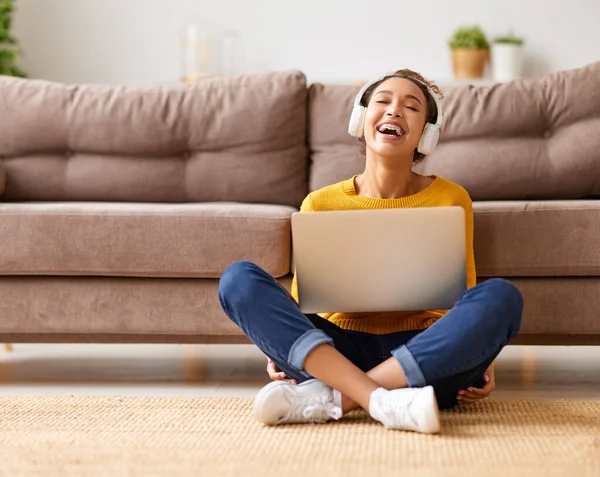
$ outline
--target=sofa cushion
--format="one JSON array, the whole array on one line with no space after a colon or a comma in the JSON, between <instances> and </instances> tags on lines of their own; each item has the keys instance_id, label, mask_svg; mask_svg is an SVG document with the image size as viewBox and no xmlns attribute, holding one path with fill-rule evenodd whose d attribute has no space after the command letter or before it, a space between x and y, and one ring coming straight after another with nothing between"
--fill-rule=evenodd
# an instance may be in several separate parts
<instances>
[{"instance_id":1,"label":"sofa cushion","mask_svg":"<svg viewBox=\"0 0 600 477\"><path fill-rule=\"evenodd\" d=\"M0 337L15 342L66 342L77 341L116 342L202 342L248 342L243 333L224 313L219 303L217 279L154 279L95 277L0 277ZM600 277L565 277L561 278L516 278L512 280L524 296L524 310L520 338L531 334L564 335L585 339L585 335L600 335L600 320L597 311L600 307ZM287 276L278 280L285 288L290 289L291 279Z\"/></svg>"},{"instance_id":2,"label":"sofa cushion","mask_svg":"<svg viewBox=\"0 0 600 477\"><path fill-rule=\"evenodd\" d=\"M600 104L600 62L580 69L560 72L541 78L531 78L487 87L461 86L449 90L443 101L445 118L439 148L415 169L426 174L436 174L463 185L474 200L519 200L572 199L600 196L600 116L597 109ZM358 140L347 133L348 122L358 88L351 86L339 86L314 84L309 90L309 146L311 158L310 191L343 180L364 169L364 162L358 155Z\"/></svg>"},{"instance_id":3,"label":"sofa cushion","mask_svg":"<svg viewBox=\"0 0 600 477\"><path fill-rule=\"evenodd\" d=\"M348 134L348 123L352 110L354 99L359 89L353 86L325 85L316 83L309 88L309 124L308 139L311 162L310 166L309 189L312 192L328 185L342 181L364 170L364 161L359 154L359 141Z\"/></svg>"},{"instance_id":4,"label":"sofa cushion","mask_svg":"<svg viewBox=\"0 0 600 477\"><path fill-rule=\"evenodd\" d=\"M495 85L490 88L465 86L450 91L444 105L447 121L442 132L444 139L439 150L423 163L423 172L439 174L460 184L467 189L473 199L489 200L520 199L574 199L600 195L600 122L598 111L600 103L600 62L579 69L559 72L542 78L535 78Z\"/></svg>"},{"instance_id":5,"label":"sofa cushion","mask_svg":"<svg viewBox=\"0 0 600 477\"><path fill-rule=\"evenodd\" d=\"M474 202L474 222L475 258L477 275L481 277L520 277L585 276L600 276L600 200L579 200L577 201L542 201L534 202L522 201Z\"/></svg>"},{"instance_id":6,"label":"sofa cushion","mask_svg":"<svg viewBox=\"0 0 600 477\"><path fill-rule=\"evenodd\" d=\"M62 334L62 341L71 341L69 335L79 335L93 341L99 339L93 335L102 335L112 341L112 336L130 337L125 340L134 343L144 336L147 341L165 342L165 335L180 337L176 342L183 343L190 336L196 336L196 341L209 342L220 336L244 336L239 327L226 316L219 302L218 290L219 281L215 279L184 279L162 278L143 279L127 277L0 277L0 317L0 338L15 333L37 334L37 340L43 342L52 338L52 334ZM289 290L291 279L287 276L279 279L280 283Z\"/></svg>"},{"instance_id":7,"label":"sofa cushion","mask_svg":"<svg viewBox=\"0 0 600 477\"><path fill-rule=\"evenodd\" d=\"M0 153L7 176L7 183L4 199L18 201L42 200L176 202L211 202L224 201L269 203L299 206L307 193L306 106L306 77L297 70L267 74L205 80L192 85L159 86L150 88L127 88L118 86L66 85L45 81L0 77Z\"/></svg>"},{"instance_id":8,"label":"sofa cushion","mask_svg":"<svg viewBox=\"0 0 600 477\"><path fill-rule=\"evenodd\" d=\"M287 206L222 203L188 204L76 203L0 203L0 275L86 275L152 277L218 277L231 264L240 260L253 261L278 278L290 272L290 216L296 209Z\"/></svg>"},{"instance_id":9,"label":"sofa cushion","mask_svg":"<svg viewBox=\"0 0 600 477\"><path fill-rule=\"evenodd\" d=\"M583 342L586 334L600 336L600 318L597 312L600 302L600 277L515 277L510 280L520 291L524 300L524 307L519 338L525 338L529 335L546 335L552 341L552 335L569 335L576 340L578 336Z\"/></svg>"}]
</instances>

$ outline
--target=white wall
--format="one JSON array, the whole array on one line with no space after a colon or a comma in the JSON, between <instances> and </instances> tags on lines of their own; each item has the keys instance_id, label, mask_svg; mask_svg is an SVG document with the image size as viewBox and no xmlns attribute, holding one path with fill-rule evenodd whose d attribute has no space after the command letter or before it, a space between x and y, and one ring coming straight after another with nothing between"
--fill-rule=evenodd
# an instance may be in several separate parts
<instances>
[{"instance_id":1,"label":"white wall","mask_svg":"<svg viewBox=\"0 0 600 477\"><path fill-rule=\"evenodd\" d=\"M559 70L575 68L600 60L600 0L431 0L425 1L375 0L17 0L15 32L26 55L23 65L31 76L59 81L141 85L176 82L180 75L180 50L182 29L189 21L202 24L217 37L227 30L236 31L243 45L237 73L250 73L296 68L306 72L309 81L345 82L367 79L382 72L405 67L414 69L433 79L444 81L452 77L447 41L453 29L462 24L479 23L490 37L503 33L510 27L527 39L525 74L535 76Z\"/></svg>"}]
</instances>

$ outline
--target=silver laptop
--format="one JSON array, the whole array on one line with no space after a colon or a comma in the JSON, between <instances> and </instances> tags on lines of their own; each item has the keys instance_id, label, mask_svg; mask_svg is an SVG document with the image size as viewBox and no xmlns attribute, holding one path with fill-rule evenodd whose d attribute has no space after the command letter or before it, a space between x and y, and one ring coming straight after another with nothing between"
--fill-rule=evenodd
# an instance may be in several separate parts
<instances>
[{"instance_id":1,"label":"silver laptop","mask_svg":"<svg viewBox=\"0 0 600 477\"><path fill-rule=\"evenodd\" d=\"M464 209L453 207L310 212L292 214L293 256L297 279L300 309L303 313L348 312L372 312L451 309L461 297L466 288L466 246Z\"/></svg>"}]
</instances>

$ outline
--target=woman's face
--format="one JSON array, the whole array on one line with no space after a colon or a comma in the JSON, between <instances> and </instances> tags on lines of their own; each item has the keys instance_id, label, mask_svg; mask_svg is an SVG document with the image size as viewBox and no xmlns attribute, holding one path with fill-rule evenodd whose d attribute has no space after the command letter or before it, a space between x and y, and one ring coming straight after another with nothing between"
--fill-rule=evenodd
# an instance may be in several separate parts
<instances>
[{"instance_id":1,"label":"woman's face","mask_svg":"<svg viewBox=\"0 0 600 477\"><path fill-rule=\"evenodd\" d=\"M366 113L364 133L367 149L381 156L412 156L419 143L425 124L427 115L426 98L420 87L408 79L400 78L390 78L379 85L374 91L369 101Z\"/></svg>"}]
</instances>

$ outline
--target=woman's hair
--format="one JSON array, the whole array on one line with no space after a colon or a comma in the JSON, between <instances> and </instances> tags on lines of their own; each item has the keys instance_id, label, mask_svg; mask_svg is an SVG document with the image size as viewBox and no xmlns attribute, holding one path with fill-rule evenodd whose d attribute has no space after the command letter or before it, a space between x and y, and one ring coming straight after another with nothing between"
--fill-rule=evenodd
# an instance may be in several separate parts
<instances>
[{"instance_id":1,"label":"woman's hair","mask_svg":"<svg viewBox=\"0 0 600 477\"><path fill-rule=\"evenodd\" d=\"M409 69L403 69L395 72L394 75L389 75L374 84L365 91L361 103L362 106L367 107L373 93L378 86L385 81L395 75L401 75L409 79L413 78L417 81L413 81L422 91L426 99L426 123L435 123L437 119L437 106L434 100L429 93L426 87L419 83L419 81L426 84L441 100L443 96L438 86L427 80L420 74ZM366 144L363 135L360 139L360 149L361 157L364 158L366 154ZM414 165L419 162L426 156L415 149L413 160Z\"/></svg>"}]
</instances>

